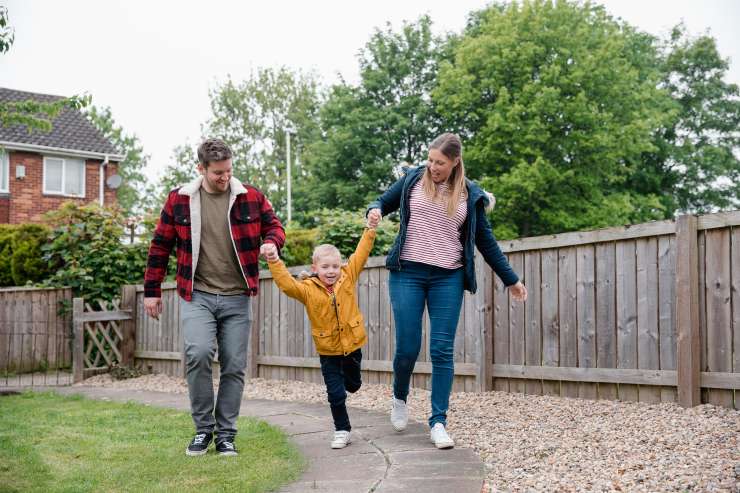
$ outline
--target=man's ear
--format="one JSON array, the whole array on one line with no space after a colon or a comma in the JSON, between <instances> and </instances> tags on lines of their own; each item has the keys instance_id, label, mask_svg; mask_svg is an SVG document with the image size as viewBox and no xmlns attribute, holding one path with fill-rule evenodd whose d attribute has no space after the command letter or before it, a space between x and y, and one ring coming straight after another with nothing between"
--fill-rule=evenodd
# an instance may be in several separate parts
<instances>
[{"instance_id":1,"label":"man's ear","mask_svg":"<svg viewBox=\"0 0 740 493\"><path fill-rule=\"evenodd\" d=\"M197 167L196 168L201 175L205 175L206 170L202 163L198 163Z\"/></svg>"}]
</instances>

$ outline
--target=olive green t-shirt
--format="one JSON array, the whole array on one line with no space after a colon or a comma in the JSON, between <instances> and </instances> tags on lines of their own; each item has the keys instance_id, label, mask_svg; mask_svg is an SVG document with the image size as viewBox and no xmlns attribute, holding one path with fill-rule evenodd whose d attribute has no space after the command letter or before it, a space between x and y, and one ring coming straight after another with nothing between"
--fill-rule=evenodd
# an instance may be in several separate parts
<instances>
[{"instance_id":1,"label":"olive green t-shirt","mask_svg":"<svg viewBox=\"0 0 740 493\"><path fill-rule=\"evenodd\" d=\"M201 205L201 225L200 248L198 260L194 277L194 289L214 294L230 295L243 293L249 288L244 278L235 252L228 221L230 190L220 193L209 193L202 187L200 191Z\"/></svg>"}]
</instances>

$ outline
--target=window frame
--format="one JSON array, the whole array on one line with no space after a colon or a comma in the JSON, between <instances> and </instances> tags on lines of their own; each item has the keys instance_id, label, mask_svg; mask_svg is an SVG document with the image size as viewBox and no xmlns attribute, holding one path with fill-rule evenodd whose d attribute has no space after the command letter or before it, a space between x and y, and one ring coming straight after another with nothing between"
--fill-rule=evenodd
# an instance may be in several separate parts
<instances>
[{"instance_id":1,"label":"window frame","mask_svg":"<svg viewBox=\"0 0 740 493\"><path fill-rule=\"evenodd\" d=\"M2 176L0 173L0 192L5 194L9 193L10 179L10 165L9 152L4 149L0 149L0 168L4 168L5 183L3 183L1 177Z\"/></svg>"},{"instance_id":2,"label":"window frame","mask_svg":"<svg viewBox=\"0 0 740 493\"><path fill-rule=\"evenodd\" d=\"M70 158L62 156L43 155L42 193L45 195L61 196L73 198L86 198L86 160L78 158ZM65 191L66 186L67 166L69 160L80 161L82 164L82 173L81 194L70 194ZM51 190L47 189L46 177L47 175L47 165L48 159L58 160L62 162L62 190Z\"/></svg>"}]
</instances>

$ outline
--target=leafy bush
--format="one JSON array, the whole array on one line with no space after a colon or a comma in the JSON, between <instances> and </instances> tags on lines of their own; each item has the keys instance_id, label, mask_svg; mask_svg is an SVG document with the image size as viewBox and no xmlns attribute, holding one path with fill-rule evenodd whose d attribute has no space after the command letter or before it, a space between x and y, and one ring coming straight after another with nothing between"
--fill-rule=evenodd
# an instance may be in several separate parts
<instances>
[{"instance_id":1,"label":"leafy bush","mask_svg":"<svg viewBox=\"0 0 740 493\"><path fill-rule=\"evenodd\" d=\"M48 238L50 230L47 226L36 224L23 224L18 227L13 238L12 248L11 271L14 284L19 286L27 284L40 282L50 274L49 263L43 259L42 248Z\"/></svg>"},{"instance_id":2,"label":"leafy bush","mask_svg":"<svg viewBox=\"0 0 740 493\"><path fill-rule=\"evenodd\" d=\"M315 213L319 230L318 244L328 243L337 247L345 258L354 252L361 237L366 223L364 210L355 212L335 209L323 209ZM385 217L378 227L374 247L371 253L372 256L381 256L387 254L395 239L398 229L398 224Z\"/></svg>"},{"instance_id":3,"label":"leafy bush","mask_svg":"<svg viewBox=\"0 0 740 493\"><path fill-rule=\"evenodd\" d=\"M54 269L54 273L44 282L48 286L71 286L75 296L82 296L89 300L110 300L118 296L122 285L142 282L146 263L147 244L124 245L121 241L124 230L125 219L119 210L106 208L93 204L82 206L69 202L64 204L56 211L47 213L47 219L53 227L50 242L44 246L45 258Z\"/></svg>"},{"instance_id":4,"label":"leafy bush","mask_svg":"<svg viewBox=\"0 0 740 493\"><path fill-rule=\"evenodd\" d=\"M302 265L310 264L314 247L318 244L317 242L319 234L318 228L304 229L290 226L286 228L286 241L281 253L285 264L289 266Z\"/></svg>"},{"instance_id":5,"label":"leafy bush","mask_svg":"<svg viewBox=\"0 0 740 493\"><path fill-rule=\"evenodd\" d=\"M0 286L12 286L13 284L11 267L12 253L12 242L15 231L15 227L10 225L0 225Z\"/></svg>"},{"instance_id":6,"label":"leafy bush","mask_svg":"<svg viewBox=\"0 0 740 493\"><path fill-rule=\"evenodd\" d=\"M47 240L49 228L36 224L21 224L19 225L1 225L0 230L0 286L19 286L41 282L50 272L49 266L42 256L42 246Z\"/></svg>"}]
</instances>

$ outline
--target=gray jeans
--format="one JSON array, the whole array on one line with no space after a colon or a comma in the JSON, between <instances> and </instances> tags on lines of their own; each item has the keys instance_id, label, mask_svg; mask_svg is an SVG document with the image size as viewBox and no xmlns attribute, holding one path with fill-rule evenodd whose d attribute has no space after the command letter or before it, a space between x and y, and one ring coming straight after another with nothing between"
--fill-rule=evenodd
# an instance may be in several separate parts
<instances>
[{"instance_id":1,"label":"gray jeans","mask_svg":"<svg viewBox=\"0 0 740 493\"><path fill-rule=\"evenodd\" d=\"M183 333L187 380L191 405L191 412L197 433L215 432L219 439L232 438L236 435L236 421L238 417L243 392L249 334L252 320L251 298L245 295L222 296L194 290L191 303L180 298L180 314ZM218 347L220 370L219 388L214 410L214 395L211 363L216 351Z\"/></svg>"}]
</instances>

